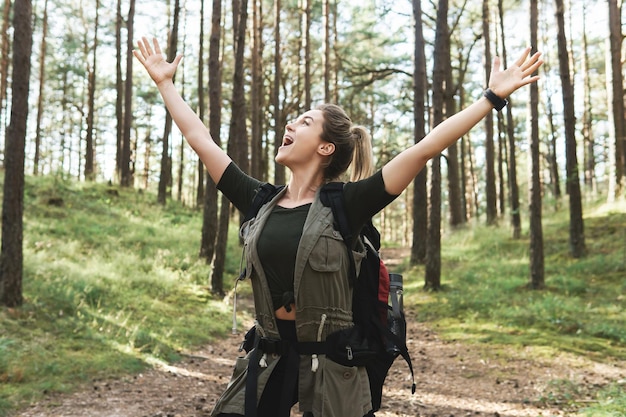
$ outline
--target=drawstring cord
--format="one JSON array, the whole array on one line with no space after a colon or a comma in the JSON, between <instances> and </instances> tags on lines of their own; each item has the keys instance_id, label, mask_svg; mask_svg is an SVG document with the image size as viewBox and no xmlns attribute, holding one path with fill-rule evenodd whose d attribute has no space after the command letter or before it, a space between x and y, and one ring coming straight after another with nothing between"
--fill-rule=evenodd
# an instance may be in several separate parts
<instances>
[{"instance_id":1,"label":"drawstring cord","mask_svg":"<svg viewBox=\"0 0 626 417\"><path fill-rule=\"evenodd\" d=\"M233 298L233 306L232 327L231 331L233 335L238 333L237 326L237 318L236 314L237 308L237 286L239 282L245 279L246 275L246 270L243 266L244 260L244 254L242 250L242 253L240 263L240 274L235 282Z\"/></svg>"},{"instance_id":2,"label":"drawstring cord","mask_svg":"<svg viewBox=\"0 0 626 417\"><path fill-rule=\"evenodd\" d=\"M317 341L317 342L321 342L322 335L323 329L327 316L326 314L322 314L320 324L318 328ZM312 363L311 370L312 372L316 372L318 370L319 366L319 362L318 355L313 353L312 358Z\"/></svg>"}]
</instances>

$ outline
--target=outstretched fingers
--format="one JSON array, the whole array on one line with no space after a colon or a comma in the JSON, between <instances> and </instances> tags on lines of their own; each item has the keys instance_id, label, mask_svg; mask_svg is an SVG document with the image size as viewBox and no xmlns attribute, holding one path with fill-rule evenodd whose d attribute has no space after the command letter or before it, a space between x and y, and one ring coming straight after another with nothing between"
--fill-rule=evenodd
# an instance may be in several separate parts
<instances>
[{"instance_id":1,"label":"outstretched fingers","mask_svg":"<svg viewBox=\"0 0 626 417\"><path fill-rule=\"evenodd\" d=\"M522 52L518 59L516 60L515 65L516 65L521 68L527 60L528 57L531 51L531 47L526 47Z\"/></svg>"},{"instance_id":2,"label":"outstretched fingers","mask_svg":"<svg viewBox=\"0 0 626 417\"><path fill-rule=\"evenodd\" d=\"M140 54L134 54L141 60L146 60L151 56L157 54L161 54L160 47L156 38L153 38L154 52L150 43L146 37L142 37L137 43Z\"/></svg>"},{"instance_id":3,"label":"outstretched fingers","mask_svg":"<svg viewBox=\"0 0 626 417\"><path fill-rule=\"evenodd\" d=\"M521 69L525 77L532 75L544 62L540 59L541 55L540 51L535 53L521 65Z\"/></svg>"},{"instance_id":4,"label":"outstretched fingers","mask_svg":"<svg viewBox=\"0 0 626 417\"><path fill-rule=\"evenodd\" d=\"M153 41L154 49L154 50L156 54L162 54L162 52L160 46L155 36L152 40Z\"/></svg>"}]
</instances>

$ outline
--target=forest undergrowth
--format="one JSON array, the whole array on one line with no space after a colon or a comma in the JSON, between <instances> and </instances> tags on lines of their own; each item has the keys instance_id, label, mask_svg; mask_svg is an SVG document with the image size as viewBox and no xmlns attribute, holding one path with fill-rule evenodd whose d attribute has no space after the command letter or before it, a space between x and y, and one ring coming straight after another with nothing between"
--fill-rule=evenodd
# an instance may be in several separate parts
<instances>
[{"instance_id":1,"label":"forest undergrowth","mask_svg":"<svg viewBox=\"0 0 626 417\"><path fill-rule=\"evenodd\" d=\"M105 185L64 181L52 177L26 178L24 234L24 306L0 309L0 417L60 393L69 395L99 379L126 378L159 366L176 364L190 353L221 339L231 331L230 303L209 293L210 266L198 258L202 213L172 200L164 207L156 203L156 195ZM565 355L608 366L626 362L626 202L607 204L598 199L585 205L586 257L573 259L568 254L568 216L566 211L544 211L545 290L528 289L528 236L513 240L505 219L498 228L474 224L443 234L441 292L423 291L423 268L409 266L407 256L396 261L393 268L405 276L405 303L412 319L420 323L420 331L436 333L438 338L474 350L494 353L510 349L549 361ZM613 381L587 385L582 380L554 379L549 390L532 401L561 404L577 416L626 416L626 375L618 373ZM235 227L231 227L224 286L229 289L238 273L240 254Z\"/></svg>"}]
</instances>

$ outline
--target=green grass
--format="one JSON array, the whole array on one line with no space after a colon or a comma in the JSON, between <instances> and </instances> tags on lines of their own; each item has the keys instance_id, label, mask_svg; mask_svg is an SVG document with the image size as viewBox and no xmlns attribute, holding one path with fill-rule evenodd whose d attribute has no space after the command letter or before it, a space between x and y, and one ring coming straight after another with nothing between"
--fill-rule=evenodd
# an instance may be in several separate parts
<instances>
[{"instance_id":1,"label":"green grass","mask_svg":"<svg viewBox=\"0 0 626 417\"><path fill-rule=\"evenodd\" d=\"M0 415L6 415L10 409L36 400L49 391L71 391L79 385L101 376L115 376L137 372L154 360L175 361L182 352L205 343L229 330L231 326L230 312L221 299L213 298L208 291L209 267L197 258L202 214L171 201L166 208L155 203L156 196L99 184L82 184L47 178L27 178L25 194L24 241L24 304L21 308L0 310ZM237 271L239 256L228 264L225 280L232 280ZM239 249L231 247L232 254Z\"/></svg>"},{"instance_id":2,"label":"green grass","mask_svg":"<svg viewBox=\"0 0 626 417\"><path fill-rule=\"evenodd\" d=\"M569 220L566 212L543 214L546 290L529 290L529 243L527 235L519 240L513 240L507 227L474 226L445 235L442 242L442 290L438 292L423 291L424 273L422 266L404 272L409 282L407 290L408 303L416 308L418 319L433 325L443 337L481 346L535 347L537 352L567 352L601 362L626 359L626 202L610 205L599 203L587 207L585 218L585 233L588 252L584 258L574 259L569 256L568 232ZM596 388L594 407L579 406L589 410L580 415L588 416L626 416L626 396L623 380L618 385ZM576 406L576 395L566 395L565 399Z\"/></svg>"},{"instance_id":3,"label":"green grass","mask_svg":"<svg viewBox=\"0 0 626 417\"><path fill-rule=\"evenodd\" d=\"M24 306L14 309L0 308L0 417L49 393L71 391L95 378L119 376L140 371L155 361L176 361L181 354L230 331L230 308L209 293L207 284L211 268L197 258L202 214L172 201L165 208L155 203L155 195L99 184L87 184L63 181L51 177L27 178L25 195L24 276ZM513 241L507 227L472 226L445 234L442 241L442 292L423 291L423 267L410 268L406 262L396 269L405 276L406 304L412 316L429 324L443 338L460 340L484 351L532 347L534 354L549 357L562 352L604 362L626 358L626 202L609 206L598 202L585 207L585 231L588 256L573 260L568 253L568 217L566 212L544 213L545 266L546 290L528 290L528 237ZM602 387L585 387L568 380L555 380L544 397L531 400L565 404L582 416L625 416L626 400L624 380ZM229 289L241 261L234 226L231 235L224 287Z\"/></svg>"}]
</instances>

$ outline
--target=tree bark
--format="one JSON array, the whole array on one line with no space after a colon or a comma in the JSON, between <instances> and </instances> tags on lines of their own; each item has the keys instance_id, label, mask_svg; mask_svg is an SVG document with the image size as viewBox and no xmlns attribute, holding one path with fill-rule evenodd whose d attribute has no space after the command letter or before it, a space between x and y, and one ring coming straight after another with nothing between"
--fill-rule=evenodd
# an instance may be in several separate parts
<instances>
[{"instance_id":1,"label":"tree bark","mask_svg":"<svg viewBox=\"0 0 626 417\"><path fill-rule=\"evenodd\" d=\"M13 21L14 34L13 43L13 58L11 119L8 129L5 150L5 176L3 192L1 248L0 259L0 304L10 307L20 306L23 302L22 284L23 274L23 225L25 142L28 113L29 82L31 66L30 57L32 50L32 6L30 0L22 0L15 3Z\"/></svg>"},{"instance_id":2,"label":"tree bark","mask_svg":"<svg viewBox=\"0 0 626 417\"><path fill-rule=\"evenodd\" d=\"M310 34L311 26L311 0L303 0L303 33L302 37L303 41L304 59L304 90L305 98L304 106L305 110L311 109L312 102L311 85L312 87L311 74L311 38Z\"/></svg>"},{"instance_id":3,"label":"tree bark","mask_svg":"<svg viewBox=\"0 0 626 417\"><path fill-rule=\"evenodd\" d=\"M457 142L455 142L447 148L448 197L449 213L449 224L453 227L458 227L465 223L465 218L463 213L460 178L459 155ZM453 78L452 69L450 64L451 60L449 44L447 53L448 59L445 63L447 67L446 72L446 83L445 100L446 118L454 114L456 106L455 103L455 92L453 87L454 83Z\"/></svg>"},{"instance_id":4,"label":"tree bark","mask_svg":"<svg viewBox=\"0 0 626 417\"><path fill-rule=\"evenodd\" d=\"M85 169L84 174L86 180L95 180L95 170L94 161L95 157L94 130L95 99L97 64L98 34L100 0L95 0L95 15L94 34L92 50L92 63L88 71L88 93L87 128L85 146Z\"/></svg>"},{"instance_id":5,"label":"tree bark","mask_svg":"<svg viewBox=\"0 0 626 417\"><path fill-rule=\"evenodd\" d=\"M418 143L425 135L425 103L427 92L427 81L425 50L425 44L423 30L421 0L413 0L413 16L415 24L413 93L414 133L414 143ZM426 247L428 224L427 170L425 167L416 177L413 183L413 219L412 240L410 261L411 265L423 264L426 259Z\"/></svg>"},{"instance_id":6,"label":"tree bark","mask_svg":"<svg viewBox=\"0 0 626 417\"><path fill-rule=\"evenodd\" d=\"M170 146L170 137L173 123L170 113L166 110L166 115L163 135L162 138L162 149L157 201L160 205L165 205L168 197L171 196L172 174L172 158ZM175 0L174 5L174 10L172 23L172 27L168 41L167 59L169 63L177 56L179 18L180 12L180 0Z\"/></svg>"},{"instance_id":7,"label":"tree bark","mask_svg":"<svg viewBox=\"0 0 626 417\"><path fill-rule=\"evenodd\" d=\"M200 13L199 36L198 42L199 42L198 64L197 83L196 87L198 103L198 115L201 120L204 121L205 115L205 97L204 74L205 64L204 59L204 34L205 12L205 0L200 0ZM197 164L197 169L198 179L196 191L196 207L202 207L205 196L205 167L198 157Z\"/></svg>"},{"instance_id":8,"label":"tree bark","mask_svg":"<svg viewBox=\"0 0 626 417\"><path fill-rule=\"evenodd\" d=\"M327 102L331 102L331 94L330 90L331 76L330 53L331 49L330 34L330 6L329 4L330 0L322 0L322 15L323 37L323 51L322 55L323 59L324 101Z\"/></svg>"},{"instance_id":9,"label":"tree bark","mask_svg":"<svg viewBox=\"0 0 626 417\"><path fill-rule=\"evenodd\" d=\"M3 7L2 16L1 43L0 47L1 51L0 66L0 126L6 126L2 121L2 116L6 107L5 103L7 95L9 60L10 41L9 39L8 30L10 22L11 0L4 0Z\"/></svg>"},{"instance_id":10,"label":"tree bark","mask_svg":"<svg viewBox=\"0 0 626 417\"><path fill-rule=\"evenodd\" d=\"M284 132L283 117L280 98L281 82L282 77L281 50L281 20L280 16L281 6L281 0L274 0L274 41L275 45L274 52L274 75L272 101L274 112L273 116L274 122L274 153L275 155L282 143L282 139ZM285 167L274 162L274 184L284 184L286 181Z\"/></svg>"},{"instance_id":11,"label":"tree bark","mask_svg":"<svg viewBox=\"0 0 626 417\"><path fill-rule=\"evenodd\" d=\"M115 109L117 125L116 126L116 167L115 171L117 179L121 182L122 174L122 156L124 124L124 87L122 71L122 45L121 30L123 21L121 9L122 0L117 0L115 32L116 52L116 102Z\"/></svg>"},{"instance_id":12,"label":"tree bark","mask_svg":"<svg viewBox=\"0 0 626 417\"><path fill-rule=\"evenodd\" d=\"M250 172L253 177L261 179L265 177L264 172L263 155L263 99L264 95L262 65L263 48L262 35L262 13L261 6L262 2L258 0L253 0L252 11L253 9L252 28L252 80L250 96L251 120L251 168Z\"/></svg>"},{"instance_id":13,"label":"tree bark","mask_svg":"<svg viewBox=\"0 0 626 417\"><path fill-rule=\"evenodd\" d=\"M233 0L233 13L238 12L238 22L235 33L235 58L233 80L233 92L231 103L232 113L229 132L229 151L235 163L245 172L250 173L250 166L248 156L248 138L246 121L247 117L246 101L244 80L245 46L247 26L247 16L248 0Z\"/></svg>"},{"instance_id":14,"label":"tree bark","mask_svg":"<svg viewBox=\"0 0 626 417\"><path fill-rule=\"evenodd\" d=\"M511 99L509 97L509 104L506 108L506 134L508 142L508 178L510 205L510 221L512 229L512 237L515 239L521 239L521 217L520 210L519 187L517 176L517 166L515 128L513 116ZM502 45L502 61L504 68L508 68L508 57L505 39L503 2L500 0L498 2L499 19L501 31Z\"/></svg>"},{"instance_id":15,"label":"tree bark","mask_svg":"<svg viewBox=\"0 0 626 417\"><path fill-rule=\"evenodd\" d=\"M585 2L583 6L582 23L582 62L583 72L582 70L584 94L582 120L582 132L584 148L584 171L583 179L587 193L593 195L596 191L595 166L595 140L593 130L593 120L591 96L592 86L591 88L589 73L590 72L589 59L588 40L586 32L587 22L587 5Z\"/></svg>"},{"instance_id":16,"label":"tree bark","mask_svg":"<svg viewBox=\"0 0 626 417\"><path fill-rule=\"evenodd\" d=\"M540 145L538 115L538 107L539 97L537 84L534 83L529 86L530 90L530 101L529 105L530 129L531 175L531 179L529 191L530 207L530 280L529 286L533 289L541 289L545 287L544 266L543 234L542 227L542 206L540 152ZM538 0L530 0L530 45L537 45L537 40Z\"/></svg>"},{"instance_id":17,"label":"tree bark","mask_svg":"<svg viewBox=\"0 0 626 417\"><path fill-rule=\"evenodd\" d=\"M485 173L486 189L485 193L486 197L486 221L488 225L492 225L496 223L497 219L497 199L495 169L495 154L493 120L492 115L488 115L485 119ZM485 51L485 84L487 84L491 70L491 65L492 57L491 52L489 6L489 0L483 0L482 19L482 29Z\"/></svg>"},{"instance_id":18,"label":"tree bark","mask_svg":"<svg viewBox=\"0 0 626 417\"><path fill-rule=\"evenodd\" d=\"M221 31L222 0L212 0L211 30L209 48L209 60L208 64L209 70L209 131L215 143L221 146L221 111L222 89L221 82L222 72L220 55ZM211 177L207 175L203 208L203 218L200 251L199 256L205 259L207 263L211 262L215 252L216 238L218 234L218 197L216 187Z\"/></svg>"},{"instance_id":19,"label":"tree bark","mask_svg":"<svg viewBox=\"0 0 626 417\"><path fill-rule=\"evenodd\" d=\"M614 154L610 158L615 160L614 165L614 177L610 179L614 184L610 189L609 199L612 201L617 197L622 194L624 187L624 181L626 181L626 122L624 86L621 51L623 36L621 29L621 0L608 0L609 24L609 29L610 33L609 40L610 71L607 71L607 77L610 76L609 99L609 120L611 124L610 128L615 141Z\"/></svg>"},{"instance_id":20,"label":"tree bark","mask_svg":"<svg viewBox=\"0 0 626 417\"><path fill-rule=\"evenodd\" d=\"M232 108L232 114L229 132L228 147L228 153L233 156L233 160L244 172L248 170L247 155L247 143L245 99L243 77L245 38L247 19L247 0L233 0L233 16L235 36L235 71L233 77ZM223 282L223 276L226 253L226 247L228 235L230 203L224 196L222 199L216 249L216 253L212 278L212 293L224 295Z\"/></svg>"},{"instance_id":21,"label":"tree bark","mask_svg":"<svg viewBox=\"0 0 626 417\"><path fill-rule=\"evenodd\" d=\"M48 0L45 0L42 24L42 35L40 48L39 67L39 86L37 104L37 110L35 134L35 150L33 162L33 175L36 176L39 174L39 170L41 138L41 124L43 113L44 96L45 74L45 69L47 46L48 18Z\"/></svg>"},{"instance_id":22,"label":"tree bark","mask_svg":"<svg viewBox=\"0 0 626 417\"><path fill-rule=\"evenodd\" d=\"M582 200L578 168L576 136L574 97L574 87L570 78L569 57L565 29L563 0L555 0L558 32L557 37L558 44L560 76L562 89L566 150L566 171L567 177L566 181L569 198L570 222L570 253L575 259L584 256L586 250L585 245Z\"/></svg>"},{"instance_id":23,"label":"tree bark","mask_svg":"<svg viewBox=\"0 0 626 417\"><path fill-rule=\"evenodd\" d=\"M424 289L435 290L441 289L441 170L440 155L436 155L431 162L431 174L430 179L431 183L429 209L429 216L426 251L425 278ZM444 120L445 94L444 85L446 77L447 63L450 59L449 51L448 4L448 0L438 0L437 12L436 35L435 39L432 90L432 127L436 126Z\"/></svg>"},{"instance_id":24,"label":"tree bark","mask_svg":"<svg viewBox=\"0 0 626 417\"><path fill-rule=\"evenodd\" d=\"M133 171L131 156L131 137L132 113L132 86L133 78L132 73L133 61L132 50L134 49L133 44L133 30L135 10L135 0L130 0L128 16L126 23L127 33L126 75L124 97L124 116L121 161L121 185L124 187L131 187L133 184Z\"/></svg>"}]
</instances>

